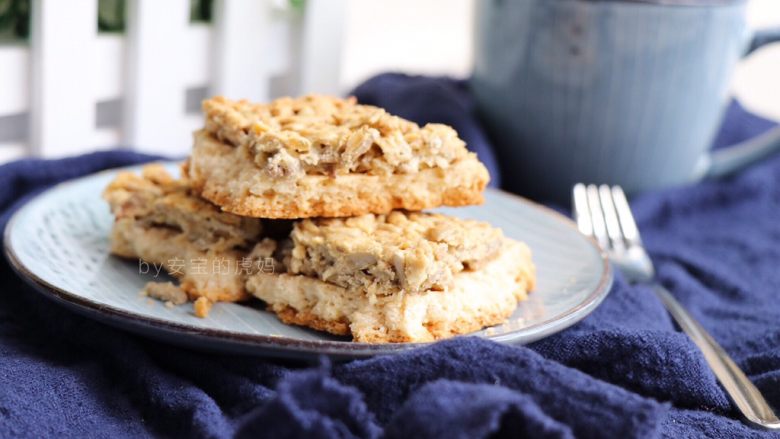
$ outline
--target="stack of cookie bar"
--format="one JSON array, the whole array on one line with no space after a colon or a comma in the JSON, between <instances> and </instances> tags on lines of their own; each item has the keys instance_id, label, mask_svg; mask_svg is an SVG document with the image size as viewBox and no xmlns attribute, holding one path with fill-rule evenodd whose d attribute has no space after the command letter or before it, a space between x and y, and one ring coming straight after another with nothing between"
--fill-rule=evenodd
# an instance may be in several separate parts
<instances>
[{"instance_id":1,"label":"stack of cookie bar","mask_svg":"<svg viewBox=\"0 0 780 439\"><path fill-rule=\"evenodd\" d=\"M196 132L191 158L182 166L182 178L174 179L159 165L148 165L140 175L121 172L103 193L116 217L111 238L113 254L157 264L179 279L179 284L149 284L146 293L174 304L194 299L196 315L205 315L213 302L260 299L284 322L353 337L358 342L423 342L471 332L505 321L536 282L529 249L486 223L419 211L442 206L481 204L489 173L451 127L432 123L422 127L375 107L357 104L354 100L311 96L279 99L264 105L216 97L204 102L205 128Z\"/></svg>"}]
</instances>

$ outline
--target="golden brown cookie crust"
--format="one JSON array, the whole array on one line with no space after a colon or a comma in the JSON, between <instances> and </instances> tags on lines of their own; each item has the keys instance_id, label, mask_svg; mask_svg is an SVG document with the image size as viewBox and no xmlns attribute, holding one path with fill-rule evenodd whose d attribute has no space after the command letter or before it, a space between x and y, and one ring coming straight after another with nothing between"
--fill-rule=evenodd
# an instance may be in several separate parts
<instances>
[{"instance_id":1,"label":"golden brown cookie crust","mask_svg":"<svg viewBox=\"0 0 780 439\"><path fill-rule=\"evenodd\" d=\"M179 280L179 286L192 301L203 296L212 301L225 301L232 302L245 300L250 297L245 290L244 285L245 274L231 270L213 271L215 266L221 267L228 263L234 267L241 262L242 254L235 251L205 251L196 246L184 235L168 229L143 225L130 218L122 218L114 222L111 238L111 254L130 259L138 259L162 268L169 274Z\"/></svg>"},{"instance_id":2,"label":"golden brown cookie crust","mask_svg":"<svg viewBox=\"0 0 780 439\"><path fill-rule=\"evenodd\" d=\"M279 318L283 323L293 325L304 326L313 329L326 332L337 335L349 335L350 333L348 322L337 320L330 321L319 317L310 311L300 311L288 306L280 305L271 307L271 310L276 313Z\"/></svg>"},{"instance_id":3,"label":"golden brown cookie crust","mask_svg":"<svg viewBox=\"0 0 780 439\"><path fill-rule=\"evenodd\" d=\"M401 290L389 295L377 296L354 291L303 275L257 273L247 278L247 290L265 302L285 322L327 331L338 335L351 334L354 341L371 343L426 342L477 331L485 327L503 323L514 311L519 301L525 299L535 283L535 270L528 247L520 243L506 239L501 255L478 270L458 273L452 287L446 290L409 294Z\"/></svg>"},{"instance_id":4,"label":"golden brown cookie crust","mask_svg":"<svg viewBox=\"0 0 780 439\"><path fill-rule=\"evenodd\" d=\"M282 321L342 335L351 335L355 341L368 343L425 342L471 332L504 322L535 284L535 270L529 249L523 244L507 238L490 225L436 214L397 211L386 216L372 215L344 219L320 218L299 221L295 223L264 221L229 214L198 197L190 188L188 181L175 181L156 165L145 169L142 176L121 173L106 191L105 196L116 216L111 239L112 253L161 265L180 280L180 286L192 300L199 299L195 308L197 315L206 315L212 302L245 300L251 294L265 301ZM318 278L320 272L332 271L337 267L311 265L312 272L301 273L294 268L297 248L298 264L322 241L322 259L349 259L356 264L368 259L385 262L384 271L376 267L363 267L390 277L393 271L422 279L433 276L443 269L450 269L451 281L429 283L389 282L376 289L367 288L360 282L343 285ZM249 272L199 272L192 261L201 260L208 269L221 260L231 261L234 268L245 258L273 261L270 271L256 269ZM279 242L262 235L281 223L287 226ZM177 269L170 263L177 259L184 264ZM406 255L404 251L411 248L422 250Z\"/></svg>"},{"instance_id":5,"label":"golden brown cookie crust","mask_svg":"<svg viewBox=\"0 0 780 439\"><path fill-rule=\"evenodd\" d=\"M322 175L304 175L294 180L278 182L264 176L242 150L219 141L205 130L195 132L195 144L192 156L186 168L194 188L205 198L227 211L238 215L261 218L280 218L339 217L357 216L369 213L384 214L396 209L420 210L442 206L464 206L484 203L483 192L489 180L488 171L471 153L444 168L427 168L413 174L372 175L368 174Z\"/></svg>"},{"instance_id":6,"label":"golden brown cookie crust","mask_svg":"<svg viewBox=\"0 0 780 439\"><path fill-rule=\"evenodd\" d=\"M154 164L143 167L140 175L129 172L120 172L102 194L108 202L115 217L111 235L111 253L126 258L139 258L147 263L162 267L170 274L179 279L180 287L192 300L205 296L212 301L240 301L250 298L244 288L244 272L238 269L246 252L243 248L251 248L259 238L262 230L260 220L252 218L244 218L223 212L217 207L193 194L186 181L173 179L160 164Z\"/></svg>"}]
</instances>

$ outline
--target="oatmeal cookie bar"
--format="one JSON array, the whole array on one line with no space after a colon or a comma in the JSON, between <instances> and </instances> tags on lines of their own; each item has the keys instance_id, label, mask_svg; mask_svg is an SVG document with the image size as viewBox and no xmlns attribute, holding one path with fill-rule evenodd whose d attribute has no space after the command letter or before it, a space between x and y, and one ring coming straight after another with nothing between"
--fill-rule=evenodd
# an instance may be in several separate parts
<instances>
[{"instance_id":1,"label":"oatmeal cookie bar","mask_svg":"<svg viewBox=\"0 0 780 439\"><path fill-rule=\"evenodd\" d=\"M291 234L293 246L287 271L319 278L324 281L353 290L362 290L368 293L381 295L398 290L414 293L429 290L443 290L451 286L455 275L462 271L475 270L499 255L504 239L501 230L479 221L457 219L439 214L396 211L386 215L369 214L353 218L307 219L296 223Z\"/></svg>"},{"instance_id":2,"label":"oatmeal cookie bar","mask_svg":"<svg viewBox=\"0 0 780 439\"><path fill-rule=\"evenodd\" d=\"M226 211L241 215L268 218L344 217L373 213L384 214L396 209L419 210L445 205L458 206L482 203L484 189L489 179L487 169L449 126L438 124L419 125L387 113L381 108L357 104L354 99L342 99L320 96L308 96L300 98L282 98L265 105L216 97L204 102L205 128L196 132L192 155L185 169L195 188L203 197L222 207Z\"/></svg>"},{"instance_id":3,"label":"oatmeal cookie bar","mask_svg":"<svg viewBox=\"0 0 780 439\"><path fill-rule=\"evenodd\" d=\"M202 296L214 301L235 301L249 298L244 288L244 270L238 269L243 258L258 240L262 229L260 219L239 217L225 212L194 195L185 181L175 180L159 165L150 165L143 168L141 176L128 172L120 173L105 190L103 196L108 202L115 217L111 238L111 253L128 258L139 258L149 263L162 265L170 274L179 278L180 286L192 300Z\"/></svg>"},{"instance_id":4,"label":"oatmeal cookie bar","mask_svg":"<svg viewBox=\"0 0 780 439\"><path fill-rule=\"evenodd\" d=\"M362 293L313 277L286 273L280 274L257 273L247 278L247 290L267 303L269 308L285 323L305 326L339 335L351 335L354 341L372 343L413 342L426 342L472 332L505 322L533 287L535 275L528 248L521 243L504 238L499 255L479 269L472 271L461 271L454 275L450 286L441 290L430 289L416 293L409 293L397 289L382 295Z\"/></svg>"},{"instance_id":5,"label":"oatmeal cookie bar","mask_svg":"<svg viewBox=\"0 0 780 439\"><path fill-rule=\"evenodd\" d=\"M463 334L504 322L535 284L535 273L529 249L523 244L504 237L500 230L482 222L460 219L439 214L398 211L385 215L367 215L351 218L316 218L294 221L253 219L226 213L192 193L186 181L175 181L159 166L144 167L142 176L121 172L104 193L116 217L112 234L112 253L160 264L180 279L180 286L191 299L198 299L196 310L205 313L212 302L242 300L252 295L264 301L284 322L354 337L359 342L423 342ZM253 263L248 271L213 271L214 265L221 262L233 267L247 260ZM176 291L154 284L149 292L170 301ZM264 261L262 270L253 261ZM183 265L175 267L171 261L178 261Z\"/></svg>"},{"instance_id":6,"label":"oatmeal cookie bar","mask_svg":"<svg viewBox=\"0 0 780 439\"><path fill-rule=\"evenodd\" d=\"M470 332L504 322L535 284L535 270L529 249L523 244L504 237L501 231L483 222L461 219L433 213L394 211L387 215L367 215L350 218L318 218L295 221L289 239L280 242L280 248L273 252L278 264L274 274L257 273L247 277L247 290L265 302L284 322L306 326L336 334L351 335L355 341L376 343L429 341Z\"/></svg>"}]
</instances>

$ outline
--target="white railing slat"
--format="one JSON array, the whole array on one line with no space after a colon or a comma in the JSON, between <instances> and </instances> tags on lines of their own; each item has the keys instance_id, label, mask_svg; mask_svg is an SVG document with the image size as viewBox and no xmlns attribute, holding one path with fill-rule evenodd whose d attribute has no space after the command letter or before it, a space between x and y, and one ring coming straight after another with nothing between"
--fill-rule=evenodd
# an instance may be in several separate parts
<instances>
[{"instance_id":1,"label":"white railing slat","mask_svg":"<svg viewBox=\"0 0 780 439\"><path fill-rule=\"evenodd\" d=\"M212 37L212 29L210 25L205 23L196 23L189 26L186 32L186 48L187 58L180 61L186 64L183 77L184 83L187 87L199 87L206 86L211 81Z\"/></svg>"},{"instance_id":2,"label":"white railing slat","mask_svg":"<svg viewBox=\"0 0 780 439\"><path fill-rule=\"evenodd\" d=\"M26 144L22 143L15 142L11 143L0 143L0 164L19 159L29 155Z\"/></svg>"},{"instance_id":3,"label":"white railing slat","mask_svg":"<svg viewBox=\"0 0 780 439\"><path fill-rule=\"evenodd\" d=\"M27 111L29 99L29 53L26 45L19 44L7 45L0 45L0 98L0 117Z\"/></svg>"},{"instance_id":4,"label":"white railing slat","mask_svg":"<svg viewBox=\"0 0 780 439\"><path fill-rule=\"evenodd\" d=\"M107 147L128 146L122 143L121 133L118 128L101 128L95 130L92 134L90 143L98 147Z\"/></svg>"},{"instance_id":5,"label":"white railing slat","mask_svg":"<svg viewBox=\"0 0 780 439\"><path fill-rule=\"evenodd\" d=\"M96 20L97 0L74 0L66 2L58 0L34 0L31 5L32 12L31 29L31 57L32 83L30 107L30 134L29 143L32 151L39 155L48 157L74 154L90 150L93 146L88 143L95 126L95 103L92 82L93 59L91 48L97 32Z\"/></svg>"},{"instance_id":6,"label":"white railing slat","mask_svg":"<svg viewBox=\"0 0 780 439\"><path fill-rule=\"evenodd\" d=\"M126 43L127 49L125 86L123 135L127 143L135 146L142 151L171 154L191 148L191 133L184 131L182 121L184 116L185 98L183 76L188 55L185 50L187 29L189 24L189 0L177 0L155 1L149 0L128 1Z\"/></svg>"},{"instance_id":7,"label":"white railing slat","mask_svg":"<svg viewBox=\"0 0 780 439\"><path fill-rule=\"evenodd\" d=\"M123 94L125 61L125 40L121 34L110 33L98 35L94 42L94 54L95 58L93 78L95 90L93 98L97 101L106 101L121 98Z\"/></svg>"},{"instance_id":8,"label":"white railing slat","mask_svg":"<svg viewBox=\"0 0 780 439\"><path fill-rule=\"evenodd\" d=\"M340 94L340 71L342 55L346 1L316 0L307 0L305 9L300 64L300 82L298 92L302 94L313 93Z\"/></svg>"},{"instance_id":9,"label":"white railing slat","mask_svg":"<svg viewBox=\"0 0 780 439\"><path fill-rule=\"evenodd\" d=\"M274 42L268 41L268 32L271 25L271 2L267 0L216 0L214 4L214 39L212 63L213 79L211 93L226 96L233 99L244 98L255 101L267 101L269 96L268 46Z\"/></svg>"}]
</instances>

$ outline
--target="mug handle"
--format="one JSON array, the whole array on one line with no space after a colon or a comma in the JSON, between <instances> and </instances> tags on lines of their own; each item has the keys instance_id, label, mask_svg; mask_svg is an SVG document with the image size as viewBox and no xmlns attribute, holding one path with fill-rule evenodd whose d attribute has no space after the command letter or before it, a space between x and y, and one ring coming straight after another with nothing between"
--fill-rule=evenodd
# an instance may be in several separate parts
<instances>
[{"instance_id":1,"label":"mug handle","mask_svg":"<svg viewBox=\"0 0 780 439\"><path fill-rule=\"evenodd\" d=\"M780 150L780 125L758 136L725 148L709 152L701 163L700 174L706 178L717 178L727 176L741 170L758 161ZM757 31L754 35L745 55L746 56L763 46L775 42L780 42L780 28L774 28Z\"/></svg>"}]
</instances>

